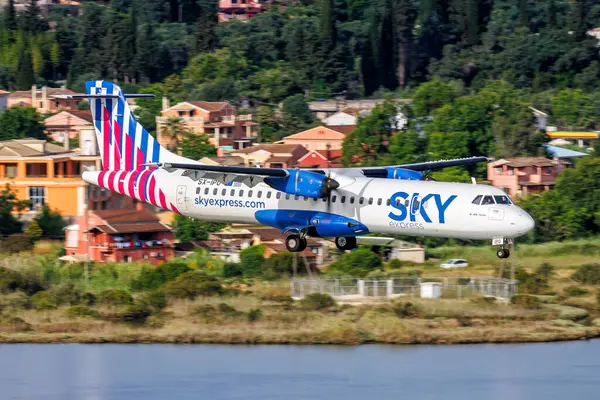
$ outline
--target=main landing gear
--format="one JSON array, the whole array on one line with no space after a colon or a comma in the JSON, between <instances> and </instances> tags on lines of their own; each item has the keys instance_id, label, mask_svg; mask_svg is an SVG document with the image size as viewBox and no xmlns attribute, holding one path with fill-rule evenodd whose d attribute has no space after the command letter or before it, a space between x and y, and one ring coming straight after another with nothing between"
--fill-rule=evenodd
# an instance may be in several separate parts
<instances>
[{"instance_id":1,"label":"main landing gear","mask_svg":"<svg viewBox=\"0 0 600 400\"><path fill-rule=\"evenodd\" d=\"M301 252L306 249L307 245L307 241L306 238L296 234L292 234L288 236L287 235L285 242L287 250L291 252Z\"/></svg>"},{"instance_id":2,"label":"main landing gear","mask_svg":"<svg viewBox=\"0 0 600 400\"><path fill-rule=\"evenodd\" d=\"M338 249L342 251L349 250L351 250L357 247L357 242L356 237L351 236L349 237L336 237L335 239L335 243Z\"/></svg>"},{"instance_id":3,"label":"main landing gear","mask_svg":"<svg viewBox=\"0 0 600 400\"><path fill-rule=\"evenodd\" d=\"M514 244L514 243L513 239L505 238L494 238L492 242L494 246L495 245L499 245L501 247L497 249L496 256L501 259L507 259L510 255L510 250L506 247Z\"/></svg>"}]
</instances>

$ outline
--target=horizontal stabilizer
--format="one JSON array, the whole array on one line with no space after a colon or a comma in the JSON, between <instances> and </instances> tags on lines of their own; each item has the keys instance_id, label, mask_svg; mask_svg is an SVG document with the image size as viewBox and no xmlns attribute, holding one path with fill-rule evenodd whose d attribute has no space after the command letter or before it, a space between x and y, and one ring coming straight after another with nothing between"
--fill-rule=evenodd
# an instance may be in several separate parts
<instances>
[{"instance_id":1,"label":"horizontal stabilizer","mask_svg":"<svg viewBox=\"0 0 600 400\"><path fill-rule=\"evenodd\" d=\"M245 175L272 177L286 177L290 174L285 169L275 168L237 167L239 166L220 166L196 164L176 163L158 163L154 164L145 164L151 166L155 166L167 169L180 169L200 171L215 172L228 174Z\"/></svg>"},{"instance_id":2,"label":"horizontal stabilizer","mask_svg":"<svg viewBox=\"0 0 600 400\"><path fill-rule=\"evenodd\" d=\"M110 99L119 98L119 94L69 94L65 95L53 95L54 98L71 100L69 99ZM122 94L126 98L153 98L156 96L152 94Z\"/></svg>"}]
</instances>

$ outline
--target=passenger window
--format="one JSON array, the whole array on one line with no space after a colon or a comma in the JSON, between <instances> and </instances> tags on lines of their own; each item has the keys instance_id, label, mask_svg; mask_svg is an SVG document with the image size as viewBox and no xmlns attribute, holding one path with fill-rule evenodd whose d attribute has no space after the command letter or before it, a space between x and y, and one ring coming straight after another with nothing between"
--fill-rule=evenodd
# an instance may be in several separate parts
<instances>
[{"instance_id":1,"label":"passenger window","mask_svg":"<svg viewBox=\"0 0 600 400\"><path fill-rule=\"evenodd\" d=\"M248 197L252 197L253 193L253 192L251 189L248 193Z\"/></svg>"},{"instance_id":2,"label":"passenger window","mask_svg":"<svg viewBox=\"0 0 600 400\"><path fill-rule=\"evenodd\" d=\"M294 198L294 200L298 200L300 196L299 195L295 195Z\"/></svg>"},{"instance_id":3,"label":"passenger window","mask_svg":"<svg viewBox=\"0 0 600 400\"><path fill-rule=\"evenodd\" d=\"M410 200L406 199L404 203L405 207L409 207L410 203Z\"/></svg>"},{"instance_id":4,"label":"passenger window","mask_svg":"<svg viewBox=\"0 0 600 400\"><path fill-rule=\"evenodd\" d=\"M244 193L244 190L240 190L240 194L239 192L240 197L242 197Z\"/></svg>"},{"instance_id":5,"label":"passenger window","mask_svg":"<svg viewBox=\"0 0 600 400\"><path fill-rule=\"evenodd\" d=\"M232 189L230 192L230 196L234 196L235 194L235 189Z\"/></svg>"},{"instance_id":6,"label":"passenger window","mask_svg":"<svg viewBox=\"0 0 600 400\"><path fill-rule=\"evenodd\" d=\"M209 192L209 188L207 188L209 187L205 188L204 194L207 195Z\"/></svg>"},{"instance_id":7,"label":"passenger window","mask_svg":"<svg viewBox=\"0 0 600 400\"><path fill-rule=\"evenodd\" d=\"M308 201L308 197L306 196L304 196L304 201Z\"/></svg>"},{"instance_id":8,"label":"passenger window","mask_svg":"<svg viewBox=\"0 0 600 400\"><path fill-rule=\"evenodd\" d=\"M261 198L262 194L262 191L258 191L257 196L257 198Z\"/></svg>"},{"instance_id":9,"label":"passenger window","mask_svg":"<svg viewBox=\"0 0 600 400\"><path fill-rule=\"evenodd\" d=\"M269 190L266 195L267 199L270 199L271 197L271 193Z\"/></svg>"},{"instance_id":10,"label":"passenger window","mask_svg":"<svg viewBox=\"0 0 600 400\"><path fill-rule=\"evenodd\" d=\"M227 191L228 190L224 189L222 191L222 196L225 196Z\"/></svg>"},{"instance_id":11,"label":"passenger window","mask_svg":"<svg viewBox=\"0 0 600 400\"><path fill-rule=\"evenodd\" d=\"M338 197L334 195L331 200L331 202L336 202L337 198Z\"/></svg>"},{"instance_id":12,"label":"passenger window","mask_svg":"<svg viewBox=\"0 0 600 400\"><path fill-rule=\"evenodd\" d=\"M494 196L494 198L496 202L496 204L510 205L511 203L510 199L508 196L502 195L497 195L499 196Z\"/></svg>"},{"instance_id":13,"label":"passenger window","mask_svg":"<svg viewBox=\"0 0 600 400\"><path fill-rule=\"evenodd\" d=\"M395 200L397 201L395 202L396 206L399 206L401 202L401 199L399 198Z\"/></svg>"},{"instance_id":14,"label":"passenger window","mask_svg":"<svg viewBox=\"0 0 600 400\"><path fill-rule=\"evenodd\" d=\"M483 196L481 195L477 195L479 196L476 196L474 200L473 199L472 204L479 205L480 205L481 200Z\"/></svg>"},{"instance_id":15,"label":"passenger window","mask_svg":"<svg viewBox=\"0 0 600 400\"><path fill-rule=\"evenodd\" d=\"M218 191L218 190L216 187L213 191L213 195L217 195Z\"/></svg>"},{"instance_id":16,"label":"passenger window","mask_svg":"<svg viewBox=\"0 0 600 400\"><path fill-rule=\"evenodd\" d=\"M377 202L377 205L380 206L382 205L382 200L380 197Z\"/></svg>"},{"instance_id":17,"label":"passenger window","mask_svg":"<svg viewBox=\"0 0 600 400\"><path fill-rule=\"evenodd\" d=\"M386 205L389 206L391 205L391 200L389 197L386 201Z\"/></svg>"},{"instance_id":18,"label":"passenger window","mask_svg":"<svg viewBox=\"0 0 600 400\"><path fill-rule=\"evenodd\" d=\"M196 192L196 194L200 194L201 190L201 188L199 187L197 187Z\"/></svg>"},{"instance_id":19,"label":"passenger window","mask_svg":"<svg viewBox=\"0 0 600 400\"><path fill-rule=\"evenodd\" d=\"M373 198L369 198L368 204L371 205L373 204Z\"/></svg>"},{"instance_id":20,"label":"passenger window","mask_svg":"<svg viewBox=\"0 0 600 400\"><path fill-rule=\"evenodd\" d=\"M345 203L346 199L346 196L341 196L341 203Z\"/></svg>"},{"instance_id":21,"label":"passenger window","mask_svg":"<svg viewBox=\"0 0 600 400\"><path fill-rule=\"evenodd\" d=\"M359 202L360 205L364 204L364 197L360 197Z\"/></svg>"},{"instance_id":22,"label":"passenger window","mask_svg":"<svg viewBox=\"0 0 600 400\"><path fill-rule=\"evenodd\" d=\"M482 205L486 205L495 204L494 200L492 196L485 196L483 199Z\"/></svg>"},{"instance_id":23,"label":"passenger window","mask_svg":"<svg viewBox=\"0 0 600 400\"><path fill-rule=\"evenodd\" d=\"M281 197L281 192L277 192L276 195L276 199L280 199Z\"/></svg>"},{"instance_id":24,"label":"passenger window","mask_svg":"<svg viewBox=\"0 0 600 400\"><path fill-rule=\"evenodd\" d=\"M289 195L291 194L286 194L285 199L288 200L289 200L291 196Z\"/></svg>"},{"instance_id":25,"label":"passenger window","mask_svg":"<svg viewBox=\"0 0 600 400\"><path fill-rule=\"evenodd\" d=\"M355 197L351 196L353 197L350 197L350 204L354 204L355 200Z\"/></svg>"}]
</instances>

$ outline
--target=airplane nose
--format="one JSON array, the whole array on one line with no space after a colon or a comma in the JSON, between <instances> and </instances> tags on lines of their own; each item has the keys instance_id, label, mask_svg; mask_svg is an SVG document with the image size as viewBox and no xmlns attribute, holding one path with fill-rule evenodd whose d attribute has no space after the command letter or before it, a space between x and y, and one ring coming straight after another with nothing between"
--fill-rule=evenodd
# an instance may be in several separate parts
<instances>
[{"instance_id":1,"label":"airplane nose","mask_svg":"<svg viewBox=\"0 0 600 400\"><path fill-rule=\"evenodd\" d=\"M535 226L535 222L531 216L527 213L524 211L520 210L519 215L519 221L518 225L520 229L520 234L525 234L532 230Z\"/></svg>"}]
</instances>

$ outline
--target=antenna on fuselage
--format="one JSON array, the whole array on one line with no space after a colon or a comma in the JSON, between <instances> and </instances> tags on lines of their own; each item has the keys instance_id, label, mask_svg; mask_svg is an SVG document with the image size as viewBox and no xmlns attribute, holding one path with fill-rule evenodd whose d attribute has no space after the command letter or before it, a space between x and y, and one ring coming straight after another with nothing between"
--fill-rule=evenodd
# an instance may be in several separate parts
<instances>
[{"instance_id":1,"label":"antenna on fuselage","mask_svg":"<svg viewBox=\"0 0 600 400\"><path fill-rule=\"evenodd\" d=\"M471 177L471 181L473 185L474 185L478 184L476 183L476 179L475 177Z\"/></svg>"}]
</instances>

